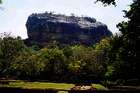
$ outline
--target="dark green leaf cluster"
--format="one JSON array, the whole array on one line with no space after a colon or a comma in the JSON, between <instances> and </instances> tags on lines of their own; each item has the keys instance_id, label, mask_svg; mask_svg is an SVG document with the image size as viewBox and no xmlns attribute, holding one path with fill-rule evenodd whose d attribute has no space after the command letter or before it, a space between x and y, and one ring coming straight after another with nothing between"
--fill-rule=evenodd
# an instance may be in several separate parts
<instances>
[{"instance_id":1,"label":"dark green leaf cluster","mask_svg":"<svg viewBox=\"0 0 140 93\"><path fill-rule=\"evenodd\" d=\"M106 71L107 64L106 63L107 56L106 56L109 45L109 40L108 38L104 39L99 43L93 47L85 47L81 45L68 46L61 48L57 46L49 48L47 48L37 49L33 47L26 47L23 42L20 38L14 38L9 36L5 36L5 37L0 39L0 76L3 77L12 77L15 79L31 79L29 80L40 79L53 81L70 82L91 82L98 79L102 79L103 78Z\"/></svg>"},{"instance_id":2,"label":"dark green leaf cluster","mask_svg":"<svg viewBox=\"0 0 140 93\"><path fill-rule=\"evenodd\" d=\"M120 29L118 30L122 33L118 36L115 36L112 42L111 46L111 50L109 54L110 54L110 64L114 67L114 71L113 73L115 78L118 79L118 78L125 79L130 79L134 78L136 79L140 79L140 62L139 64L140 56L140 51L139 47L140 37L140 0L133 0L133 2L130 6L130 10L126 11L124 11L125 13L125 17L129 19L127 20L129 21L125 22L124 21L118 24L117 27ZM105 4L109 4L114 3L115 0L96 0L103 2Z\"/></svg>"},{"instance_id":3,"label":"dark green leaf cluster","mask_svg":"<svg viewBox=\"0 0 140 93\"><path fill-rule=\"evenodd\" d=\"M10 73L10 67L14 58L16 58L16 56L20 53L18 52L22 52L25 48L26 50L26 47L20 37L15 38L10 36L9 34L5 34L4 32L4 36L1 38L0 39L0 71L1 75L6 75Z\"/></svg>"},{"instance_id":4,"label":"dark green leaf cluster","mask_svg":"<svg viewBox=\"0 0 140 93\"><path fill-rule=\"evenodd\" d=\"M115 0L95 0L98 2L99 1L106 5L110 5L111 4L115 5L116 4Z\"/></svg>"}]
</instances>

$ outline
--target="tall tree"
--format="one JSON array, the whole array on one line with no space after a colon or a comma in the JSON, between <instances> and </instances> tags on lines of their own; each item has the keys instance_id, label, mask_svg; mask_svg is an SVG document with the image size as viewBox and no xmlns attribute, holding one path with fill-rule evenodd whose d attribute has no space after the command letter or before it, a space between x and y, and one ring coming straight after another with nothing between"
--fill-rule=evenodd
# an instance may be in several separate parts
<instances>
[{"instance_id":1,"label":"tall tree","mask_svg":"<svg viewBox=\"0 0 140 93\"><path fill-rule=\"evenodd\" d=\"M13 60L18 54L18 53L26 48L26 47L20 37L14 38L6 34L4 34L5 36L4 37L0 37L0 67L1 65L0 70L0 74L4 74L4 75L8 73L9 73L10 66Z\"/></svg>"},{"instance_id":2,"label":"tall tree","mask_svg":"<svg viewBox=\"0 0 140 93\"><path fill-rule=\"evenodd\" d=\"M129 19L128 20L127 22L122 22L117 25L117 28L118 26L120 33L121 31L121 35L119 37L121 41L121 45L117 48L119 51L119 57L121 60L122 61L118 68L122 70L121 71L122 73L117 76L119 76L127 78L140 78L140 61L139 63L140 57L140 50L138 44L140 41L140 0L133 0L133 2L130 6L130 10L128 11L124 11L125 13L125 17ZM104 3L105 4L115 4L115 0L98 0L96 1L100 1ZM116 61L115 59L114 61Z\"/></svg>"}]
</instances>

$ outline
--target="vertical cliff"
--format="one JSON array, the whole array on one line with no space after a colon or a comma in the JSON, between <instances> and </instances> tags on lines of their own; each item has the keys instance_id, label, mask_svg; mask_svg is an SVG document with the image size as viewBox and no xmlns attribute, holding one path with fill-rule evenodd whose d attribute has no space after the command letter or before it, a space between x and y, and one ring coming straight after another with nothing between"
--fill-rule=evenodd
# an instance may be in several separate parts
<instances>
[{"instance_id":1,"label":"vertical cliff","mask_svg":"<svg viewBox=\"0 0 140 93\"><path fill-rule=\"evenodd\" d=\"M43 46L47 46L49 44L55 43L63 45L67 45L82 44L88 46L92 45L99 41L103 38L106 37L110 37L112 34L108 29L106 25L100 22L96 21L96 19L88 17L82 17L68 16L57 14L47 13L43 13L41 14L34 14L30 15L28 19L26 24L28 36L29 37L27 41L31 44L35 43L35 44Z\"/></svg>"}]
</instances>

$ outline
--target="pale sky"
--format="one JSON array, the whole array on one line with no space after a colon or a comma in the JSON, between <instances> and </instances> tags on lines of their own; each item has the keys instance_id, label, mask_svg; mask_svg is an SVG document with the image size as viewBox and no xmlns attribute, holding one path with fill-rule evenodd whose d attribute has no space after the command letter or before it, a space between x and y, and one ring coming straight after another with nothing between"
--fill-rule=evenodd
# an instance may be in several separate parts
<instances>
[{"instance_id":1,"label":"pale sky","mask_svg":"<svg viewBox=\"0 0 140 93\"><path fill-rule=\"evenodd\" d=\"M57 13L69 15L72 13L73 13L77 16L86 16L93 17L97 19L97 21L99 21L106 24L110 30L114 33L118 32L118 30L115 25L125 19L123 19L124 14L122 11L122 10L129 9L129 6L132 2L132 0L117 0L117 7L111 6L104 7L101 3L94 4L94 1L96 0L3 0L3 2L0 6L3 9L0 9L0 33L5 32L6 32L10 33L15 36L20 36L23 38L27 38L27 31L25 26L28 16L32 14L33 13L43 13L46 11L52 11L55 13Z\"/></svg>"}]
</instances>

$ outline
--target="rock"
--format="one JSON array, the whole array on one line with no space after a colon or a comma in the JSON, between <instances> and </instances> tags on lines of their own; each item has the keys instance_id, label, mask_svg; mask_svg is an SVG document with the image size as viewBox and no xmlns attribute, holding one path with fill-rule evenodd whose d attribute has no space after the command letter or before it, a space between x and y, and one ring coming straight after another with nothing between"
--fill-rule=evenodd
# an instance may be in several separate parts
<instances>
[{"instance_id":1,"label":"rock","mask_svg":"<svg viewBox=\"0 0 140 93\"><path fill-rule=\"evenodd\" d=\"M79 85L78 86L74 86L74 87L70 89L72 90L96 90L96 88L92 87L94 86L84 85L80 85L82 86Z\"/></svg>"},{"instance_id":2,"label":"rock","mask_svg":"<svg viewBox=\"0 0 140 93\"><path fill-rule=\"evenodd\" d=\"M49 46L47 45L52 44L69 45L81 44L83 45L90 46L98 42L103 38L106 37L110 37L112 34L108 29L106 25L100 22L96 21L96 19L95 18L87 17L83 17L67 16L59 14L55 14L49 13L45 12L47 13L37 14L33 14L29 16L26 24L27 30L28 38L26 41L29 45L36 44L44 47L45 46Z\"/></svg>"}]
</instances>

